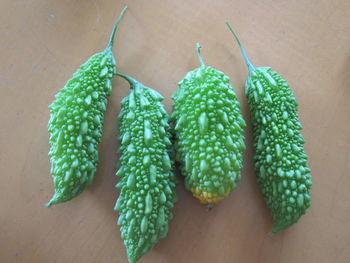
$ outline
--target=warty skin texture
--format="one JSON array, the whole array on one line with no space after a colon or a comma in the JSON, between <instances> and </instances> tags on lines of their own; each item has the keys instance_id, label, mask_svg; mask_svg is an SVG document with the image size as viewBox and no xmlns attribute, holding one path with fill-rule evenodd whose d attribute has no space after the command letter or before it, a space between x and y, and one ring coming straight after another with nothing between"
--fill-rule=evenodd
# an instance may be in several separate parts
<instances>
[{"instance_id":1,"label":"warty skin texture","mask_svg":"<svg viewBox=\"0 0 350 263\"><path fill-rule=\"evenodd\" d=\"M254 67L249 61L243 48L231 27L227 24L237 40L249 70L249 73L245 88L253 123L255 155L254 154L255 167L260 187L267 205L270 209L274 222L272 233L275 233L287 228L297 222L310 206L310 191L312 184L312 180L307 162L308 158L303 147L304 139L300 131L302 127L298 119L297 106L297 102L293 93L288 84L278 73L271 71L271 67Z\"/></svg>"},{"instance_id":2,"label":"warty skin texture","mask_svg":"<svg viewBox=\"0 0 350 263\"><path fill-rule=\"evenodd\" d=\"M173 217L172 211L176 197L175 186L175 179L172 169L172 162L169 155L171 147L167 112L161 102L163 98L160 94L125 75L120 75L128 80L131 85L130 93L122 101L122 108L119 116L120 136L121 147L120 168L116 174L120 177L117 187L121 192L114 208L119 212L118 226L120 225L121 236L124 241L129 262L135 262L152 248L160 239L167 236L169 220Z\"/></svg>"},{"instance_id":3,"label":"warty skin texture","mask_svg":"<svg viewBox=\"0 0 350 263\"><path fill-rule=\"evenodd\" d=\"M180 168L185 178L185 187L202 203L210 207L227 197L235 187L241 176L240 171L242 167L242 154L245 147L243 132L245 125L240 109L240 105L227 76L215 69L205 66L199 52L200 45L197 44L198 53L201 63L200 67L188 73L183 80L179 82L179 88L172 97L174 101L172 118L176 137L176 160L181 164Z\"/></svg>"},{"instance_id":4,"label":"warty skin texture","mask_svg":"<svg viewBox=\"0 0 350 263\"><path fill-rule=\"evenodd\" d=\"M64 202L69 200L76 196L83 191L86 186L92 183L98 162L98 145L101 139L104 113L106 109L107 97L111 92L112 77L115 70L115 63L113 57L110 53L105 51L91 57L73 76L62 90L56 95L56 99L50 106L50 110L51 116L48 127L50 134L50 140L51 148L49 154L51 158L51 174L53 177L55 189L55 193L48 205Z\"/></svg>"},{"instance_id":5,"label":"warty skin texture","mask_svg":"<svg viewBox=\"0 0 350 263\"><path fill-rule=\"evenodd\" d=\"M50 134L50 141L51 147L49 153L51 165L51 174L53 178L55 193L46 206L49 207L54 204L65 202L70 200L80 194L85 188L93 182L94 175L98 164L98 145L101 139L104 115L106 109L107 97L111 94L112 86L112 79L113 75L116 71L116 65L112 49L114 36L119 23L126 8L126 6L121 13L113 28L108 45L105 50L92 56L74 73L72 78L68 80L64 88L57 93L54 101L49 107L51 116L48 125L48 130Z\"/></svg>"}]
</instances>

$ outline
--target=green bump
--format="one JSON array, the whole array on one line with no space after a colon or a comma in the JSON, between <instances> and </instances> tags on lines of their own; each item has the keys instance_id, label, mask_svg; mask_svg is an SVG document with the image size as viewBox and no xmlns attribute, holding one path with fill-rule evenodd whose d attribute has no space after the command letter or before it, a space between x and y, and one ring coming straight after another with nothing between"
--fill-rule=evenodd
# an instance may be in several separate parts
<instances>
[{"instance_id":1,"label":"green bump","mask_svg":"<svg viewBox=\"0 0 350 263\"><path fill-rule=\"evenodd\" d=\"M266 154L266 162L270 164L271 162L272 164L272 155L268 154L267 156Z\"/></svg>"},{"instance_id":2,"label":"green bump","mask_svg":"<svg viewBox=\"0 0 350 263\"><path fill-rule=\"evenodd\" d=\"M145 121L144 136L145 145L149 147L152 145L152 131L150 126L149 121Z\"/></svg>"},{"instance_id":3,"label":"green bump","mask_svg":"<svg viewBox=\"0 0 350 263\"><path fill-rule=\"evenodd\" d=\"M255 82L257 90L259 95L263 95L264 94L264 90L262 85L260 81L258 81L260 80L256 81L256 84Z\"/></svg>"},{"instance_id":4,"label":"green bump","mask_svg":"<svg viewBox=\"0 0 350 263\"><path fill-rule=\"evenodd\" d=\"M89 106L91 103L91 99L92 101L91 96L92 95L88 95L85 99L86 106L87 104Z\"/></svg>"},{"instance_id":5,"label":"green bump","mask_svg":"<svg viewBox=\"0 0 350 263\"><path fill-rule=\"evenodd\" d=\"M119 197L117 200L117 201L114 208L115 211L119 211L121 207L122 202L122 198Z\"/></svg>"},{"instance_id":6,"label":"green bump","mask_svg":"<svg viewBox=\"0 0 350 263\"><path fill-rule=\"evenodd\" d=\"M297 204L299 208L303 207L304 205L304 198L303 194L299 194L297 198Z\"/></svg>"},{"instance_id":7,"label":"green bump","mask_svg":"<svg viewBox=\"0 0 350 263\"><path fill-rule=\"evenodd\" d=\"M158 129L159 134L162 136L166 135L166 132L163 126L159 126Z\"/></svg>"},{"instance_id":8,"label":"green bump","mask_svg":"<svg viewBox=\"0 0 350 263\"><path fill-rule=\"evenodd\" d=\"M129 97L129 108L133 110L136 108L135 96L135 92L130 92Z\"/></svg>"},{"instance_id":9,"label":"green bump","mask_svg":"<svg viewBox=\"0 0 350 263\"><path fill-rule=\"evenodd\" d=\"M202 134L206 132L208 128L208 118L205 112L204 112L200 115L199 119L199 123L200 131Z\"/></svg>"},{"instance_id":10,"label":"green bump","mask_svg":"<svg viewBox=\"0 0 350 263\"><path fill-rule=\"evenodd\" d=\"M71 168L75 168L78 167L79 163L79 160L77 159L73 161Z\"/></svg>"},{"instance_id":11,"label":"green bump","mask_svg":"<svg viewBox=\"0 0 350 263\"><path fill-rule=\"evenodd\" d=\"M83 144L83 140L81 134L79 134L76 139L76 145L77 147L81 147Z\"/></svg>"},{"instance_id":12,"label":"green bump","mask_svg":"<svg viewBox=\"0 0 350 263\"><path fill-rule=\"evenodd\" d=\"M150 105L150 103L146 97L142 96L141 98L140 96L140 104L142 108L144 108Z\"/></svg>"},{"instance_id":13,"label":"green bump","mask_svg":"<svg viewBox=\"0 0 350 263\"><path fill-rule=\"evenodd\" d=\"M58 120L64 118L64 117L66 113L66 109L63 105L62 108L61 107L56 115L56 119Z\"/></svg>"},{"instance_id":14,"label":"green bump","mask_svg":"<svg viewBox=\"0 0 350 263\"><path fill-rule=\"evenodd\" d=\"M72 175L72 171L71 170L67 170L65 174L64 181L67 182L68 182Z\"/></svg>"},{"instance_id":15,"label":"green bump","mask_svg":"<svg viewBox=\"0 0 350 263\"><path fill-rule=\"evenodd\" d=\"M232 149L236 148L235 147L235 144L234 144L232 139L230 135L227 135L225 142L227 148Z\"/></svg>"},{"instance_id":16,"label":"green bump","mask_svg":"<svg viewBox=\"0 0 350 263\"><path fill-rule=\"evenodd\" d=\"M267 70L266 71L264 67L263 70L261 70L262 75L266 78L267 81L270 86L275 87L277 86L277 84L275 80Z\"/></svg>"},{"instance_id":17,"label":"green bump","mask_svg":"<svg viewBox=\"0 0 350 263\"><path fill-rule=\"evenodd\" d=\"M101 121L100 117L97 115L93 117L95 118L93 120L95 125L99 125Z\"/></svg>"},{"instance_id":18,"label":"green bump","mask_svg":"<svg viewBox=\"0 0 350 263\"><path fill-rule=\"evenodd\" d=\"M122 140L122 144L126 145L130 143L131 139L131 134L128 132L127 132L123 135Z\"/></svg>"},{"instance_id":19,"label":"green bump","mask_svg":"<svg viewBox=\"0 0 350 263\"><path fill-rule=\"evenodd\" d=\"M145 200L145 214L150 214L152 210L152 197L149 191L148 193Z\"/></svg>"},{"instance_id":20,"label":"green bump","mask_svg":"<svg viewBox=\"0 0 350 263\"><path fill-rule=\"evenodd\" d=\"M92 96L94 99L98 99L99 97L99 93L95 91L93 93L92 91ZM108 82L107 85L110 85ZM109 82L111 81L109 80L108 80Z\"/></svg>"},{"instance_id":21,"label":"green bump","mask_svg":"<svg viewBox=\"0 0 350 263\"><path fill-rule=\"evenodd\" d=\"M155 166L151 166L150 171L151 169L150 176L150 183L151 185L155 185L156 183L156 172L152 172L152 167L153 167Z\"/></svg>"},{"instance_id":22,"label":"green bump","mask_svg":"<svg viewBox=\"0 0 350 263\"><path fill-rule=\"evenodd\" d=\"M220 122L218 125L217 123L217 130L219 133L223 132L225 128L224 127Z\"/></svg>"},{"instance_id":23,"label":"green bump","mask_svg":"<svg viewBox=\"0 0 350 263\"><path fill-rule=\"evenodd\" d=\"M192 168L192 161L189 154L186 154L185 159L185 167L186 171L190 171Z\"/></svg>"},{"instance_id":24,"label":"green bump","mask_svg":"<svg viewBox=\"0 0 350 263\"><path fill-rule=\"evenodd\" d=\"M272 103L272 99L269 93L266 93L265 96L265 100L266 102L271 104Z\"/></svg>"},{"instance_id":25,"label":"green bump","mask_svg":"<svg viewBox=\"0 0 350 263\"><path fill-rule=\"evenodd\" d=\"M166 201L166 196L163 191L160 196L160 200L161 204L164 204Z\"/></svg>"},{"instance_id":26,"label":"green bump","mask_svg":"<svg viewBox=\"0 0 350 263\"><path fill-rule=\"evenodd\" d=\"M135 187L136 183L136 175L134 174L130 174L128 177L127 184L126 184L128 188L134 189L133 188Z\"/></svg>"},{"instance_id":27,"label":"green bump","mask_svg":"<svg viewBox=\"0 0 350 263\"><path fill-rule=\"evenodd\" d=\"M55 150L51 150L57 155L60 155L62 152L62 150L64 142L64 135L63 131L60 131L57 139L55 147L51 147L53 148L57 148ZM52 166L56 165L54 164L56 163L52 162ZM57 178L59 178L58 176Z\"/></svg>"},{"instance_id":28,"label":"green bump","mask_svg":"<svg viewBox=\"0 0 350 263\"><path fill-rule=\"evenodd\" d=\"M231 169L231 163L229 159L229 158L226 157L224 160L223 165L224 163L224 168L227 172L228 171Z\"/></svg>"},{"instance_id":29,"label":"green bump","mask_svg":"<svg viewBox=\"0 0 350 263\"><path fill-rule=\"evenodd\" d=\"M279 144L276 144L275 147L276 153L276 155L279 159L282 155L282 151L281 148Z\"/></svg>"},{"instance_id":30,"label":"green bump","mask_svg":"<svg viewBox=\"0 0 350 263\"><path fill-rule=\"evenodd\" d=\"M206 160L201 160L200 164L200 168L201 172L205 172L208 171L209 168L207 163Z\"/></svg>"},{"instance_id":31,"label":"green bump","mask_svg":"<svg viewBox=\"0 0 350 263\"><path fill-rule=\"evenodd\" d=\"M123 224L123 220L124 220L123 216L119 216L117 223L117 225L121 226ZM117 211L119 210L114 209Z\"/></svg>"},{"instance_id":32,"label":"green bump","mask_svg":"<svg viewBox=\"0 0 350 263\"><path fill-rule=\"evenodd\" d=\"M169 172L171 168L171 162L168 154L165 154L163 157L163 166L165 170L165 172Z\"/></svg>"},{"instance_id":33,"label":"green bump","mask_svg":"<svg viewBox=\"0 0 350 263\"><path fill-rule=\"evenodd\" d=\"M278 73L274 72L268 67L256 67L251 64L237 36L228 23L227 24L237 41L249 71L245 89L252 118L254 133L255 156L254 156L256 172L258 177L258 181L266 203L269 208L274 219L274 224L272 232L275 233L287 228L297 222L310 206L310 202L306 200L305 195L310 199L311 177L308 173L309 169L307 166L307 156L304 151L303 146L304 139L300 132L301 126L299 123L297 111L297 102L288 84ZM264 96L265 100L258 99Z\"/></svg>"},{"instance_id":34,"label":"green bump","mask_svg":"<svg viewBox=\"0 0 350 263\"><path fill-rule=\"evenodd\" d=\"M82 122L80 132L80 134L85 135L83 134L87 134L88 130L88 123L89 122L86 121Z\"/></svg>"},{"instance_id":35,"label":"green bump","mask_svg":"<svg viewBox=\"0 0 350 263\"><path fill-rule=\"evenodd\" d=\"M147 216L144 216L141 222L141 227L140 225L141 233L145 234L148 226L148 223Z\"/></svg>"},{"instance_id":36,"label":"green bump","mask_svg":"<svg viewBox=\"0 0 350 263\"><path fill-rule=\"evenodd\" d=\"M221 114L221 120L222 120L224 124L229 124L229 122L226 112L222 111L221 112L220 116Z\"/></svg>"},{"instance_id":37,"label":"green bump","mask_svg":"<svg viewBox=\"0 0 350 263\"><path fill-rule=\"evenodd\" d=\"M150 156L149 155L145 155L143 158L143 163L146 167L150 165L151 161Z\"/></svg>"}]
</instances>

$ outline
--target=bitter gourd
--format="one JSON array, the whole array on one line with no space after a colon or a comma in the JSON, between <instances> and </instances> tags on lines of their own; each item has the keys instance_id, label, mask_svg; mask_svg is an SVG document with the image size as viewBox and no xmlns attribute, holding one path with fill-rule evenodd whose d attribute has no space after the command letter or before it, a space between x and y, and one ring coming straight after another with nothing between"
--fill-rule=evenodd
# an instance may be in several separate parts
<instances>
[{"instance_id":1,"label":"bitter gourd","mask_svg":"<svg viewBox=\"0 0 350 263\"><path fill-rule=\"evenodd\" d=\"M118 73L116 74L128 80L131 86L130 93L121 101L122 107L119 115L120 137L121 147L120 168L116 174L121 178L116 186L121 192L115 206L115 210L119 211L118 223L121 227L121 236L124 241L129 262L133 263L150 250L159 240L167 235L169 221L173 217L172 210L176 196L175 187L175 178L172 172L172 162L169 156L171 146L168 122L168 115L161 102L163 98L160 94L128 76Z\"/></svg>"},{"instance_id":2,"label":"bitter gourd","mask_svg":"<svg viewBox=\"0 0 350 263\"><path fill-rule=\"evenodd\" d=\"M79 195L86 187L92 183L98 162L98 145L101 139L104 114L107 102L106 97L111 94L112 86L112 78L115 71L115 60L112 51L114 36L119 23L127 7L125 7L121 13L113 28L108 45L105 50L90 57L73 75L73 76L66 84L56 95L55 101L49 106L51 116L48 125L48 130L50 134L50 140L51 148L49 153L51 165L51 173L55 188L55 193L47 206L67 201Z\"/></svg>"},{"instance_id":3,"label":"bitter gourd","mask_svg":"<svg viewBox=\"0 0 350 263\"><path fill-rule=\"evenodd\" d=\"M185 178L185 186L201 203L206 204L209 208L223 199L234 189L241 176L239 171L242 167L242 153L245 148L243 129L245 125L240 109L240 105L227 76L214 68L205 66L200 53L200 46L197 42L197 51L201 66L193 71L188 72L184 79L178 84L180 88L171 96L174 101L172 118L176 136L176 160L180 162L180 169Z\"/></svg>"},{"instance_id":4,"label":"bitter gourd","mask_svg":"<svg viewBox=\"0 0 350 263\"><path fill-rule=\"evenodd\" d=\"M259 184L265 200L271 211L274 222L272 233L275 233L287 228L298 221L310 205L310 190L312 183L310 172L307 162L308 158L303 149L304 139L300 132L302 127L298 119L297 106L297 102L295 97L287 82L277 73L272 71L270 67L254 67L250 62L238 38L233 30L228 23L226 23L238 43L240 49L248 68L249 72L245 87L245 91L247 96L253 124L255 153L254 160Z\"/></svg>"}]
</instances>

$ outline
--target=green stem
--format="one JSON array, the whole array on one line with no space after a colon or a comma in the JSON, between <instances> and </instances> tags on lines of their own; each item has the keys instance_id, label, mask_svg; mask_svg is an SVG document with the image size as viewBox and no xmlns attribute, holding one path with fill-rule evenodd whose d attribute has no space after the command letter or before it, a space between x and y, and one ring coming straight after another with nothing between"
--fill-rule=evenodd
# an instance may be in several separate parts
<instances>
[{"instance_id":1,"label":"green stem","mask_svg":"<svg viewBox=\"0 0 350 263\"><path fill-rule=\"evenodd\" d=\"M249 60L247 55L239 39L234 31L228 22L226 22L226 24L233 35L238 43L240 50L247 66L249 71L250 72L254 70L255 70L255 68L251 63Z\"/></svg>"},{"instance_id":2,"label":"green stem","mask_svg":"<svg viewBox=\"0 0 350 263\"><path fill-rule=\"evenodd\" d=\"M106 49L112 49L114 43L114 39L116 31L125 11L126 11L127 7L126 5L123 10L121 12L117 20L118 21L116 21L111 33L109 42Z\"/></svg>"},{"instance_id":3,"label":"green stem","mask_svg":"<svg viewBox=\"0 0 350 263\"><path fill-rule=\"evenodd\" d=\"M198 42L196 45L197 51L197 53L201 66L205 66L205 65L202 58L200 51L201 46Z\"/></svg>"},{"instance_id":4,"label":"green stem","mask_svg":"<svg viewBox=\"0 0 350 263\"><path fill-rule=\"evenodd\" d=\"M123 78L128 81L132 89L136 86L139 85L139 82L133 78L129 76L116 72L118 73L113 74Z\"/></svg>"}]
</instances>

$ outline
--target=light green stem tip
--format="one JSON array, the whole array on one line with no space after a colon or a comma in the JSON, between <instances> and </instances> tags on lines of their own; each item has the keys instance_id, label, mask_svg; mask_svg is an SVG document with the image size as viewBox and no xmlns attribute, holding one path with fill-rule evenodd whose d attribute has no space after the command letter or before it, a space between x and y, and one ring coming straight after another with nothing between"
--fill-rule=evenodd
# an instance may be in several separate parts
<instances>
[{"instance_id":1,"label":"light green stem tip","mask_svg":"<svg viewBox=\"0 0 350 263\"><path fill-rule=\"evenodd\" d=\"M238 44L243 57L250 73L252 71L255 70L255 68L251 63L249 60L247 55L238 37L228 22L226 22L226 24L231 32L235 38Z\"/></svg>"},{"instance_id":2,"label":"light green stem tip","mask_svg":"<svg viewBox=\"0 0 350 263\"><path fill-rule=\"evenodd\" d=\"M205 66L205 64L204 63L200 52L201 46L198 42L196 45L197 51L197 53L201 66Z\"/></svg>"},{"instance_id":3,"label":"light green stem tip","mask_svg":"<svg viewBox=\"0 0 350 263\"><path fill-rule=\"evenodd\" d=\"M109 42L107 46L107 48L111 48L110 49L113 47L115 34L118 27L119 23L121 20L127 8L127 6L125 6L123 10L121 12L112 30L112 33L111 33Z\"/></svg>"}]
</instances>

